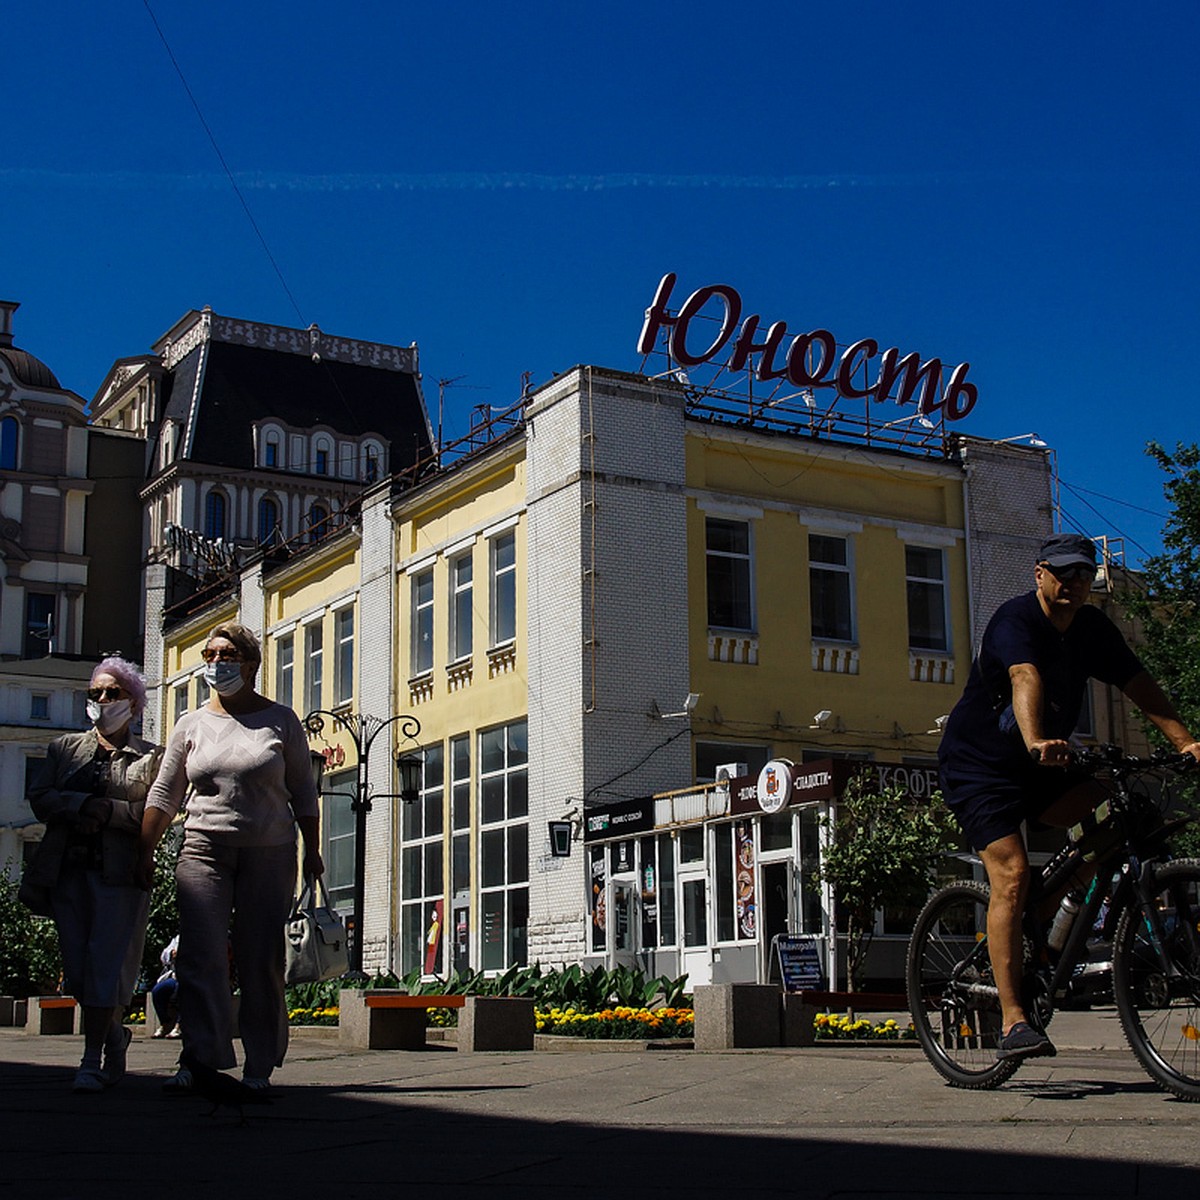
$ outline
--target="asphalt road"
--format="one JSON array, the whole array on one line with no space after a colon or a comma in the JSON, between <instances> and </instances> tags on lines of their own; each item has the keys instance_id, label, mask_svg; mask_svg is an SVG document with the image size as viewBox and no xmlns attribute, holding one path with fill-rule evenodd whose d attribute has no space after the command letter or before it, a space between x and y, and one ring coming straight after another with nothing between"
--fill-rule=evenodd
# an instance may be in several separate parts
<instances>
[{"instance_id":1,"label":"asphalt road","mask_svg":"<svg viewBox=\"0 0 1200 1200\"><path fill-rule=\"evenodd\" d=\"M80 1039L0 1030L0 1196L57 1200L289 1197L402 1192L423 1200L650 1197L656 1200L737 1196L868 1197L1145 1197L1194 1200L1200 1192L1200 1106L1178 1102L1156 1089L1100 1019L1064 1013L1058 1058L1030 1063L999 1091L975 1093L946 1088L915 1049L827 1047L705 1054L674 1050L459 1055L455 1050L342 1052L335 1038L307 1032L294 1040L271 1106L209 1113L210 1103L163 1094L179 1043L134 1037L127 1080L102 1095L74 1095L70 1090Z\"/></svg>"}]
</instances>

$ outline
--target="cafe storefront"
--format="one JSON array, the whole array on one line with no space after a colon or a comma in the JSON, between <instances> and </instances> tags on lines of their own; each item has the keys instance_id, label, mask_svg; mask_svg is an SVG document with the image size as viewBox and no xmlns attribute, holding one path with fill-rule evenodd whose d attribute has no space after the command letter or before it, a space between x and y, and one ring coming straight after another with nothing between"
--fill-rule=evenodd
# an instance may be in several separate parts
<instances>
[{"instance_id":1,"label":"cafe storefront","mask_svg":"<svg viewBox=\"0 0 1200 1200\"><path fill-rule=\"evenodd\" d=\"M830 889L817 878L827 831L822 823L853 773L866 766L879 773L881 783L898 782L919 795L937 786L934 769L827 759L798 764L779 759L770 761L757 776L737 776L722 783L589 808L584 825L588 896L588 962L639 967L649 975L689 976L690 986L727 982L766 982L773 976L772 945L776 935L801 935L814 940L828 980L833 978L833 901Z\"/></svg>"}]
</instances>

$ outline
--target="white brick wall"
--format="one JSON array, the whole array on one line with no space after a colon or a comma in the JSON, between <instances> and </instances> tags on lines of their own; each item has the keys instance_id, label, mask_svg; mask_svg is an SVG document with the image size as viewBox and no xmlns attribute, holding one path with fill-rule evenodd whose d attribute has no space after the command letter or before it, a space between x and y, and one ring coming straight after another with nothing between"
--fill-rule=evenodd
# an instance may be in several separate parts
<instances>
[{"instance_id":1,"label":"white brick wall","mask_svg":"<svg viewBox=\"0 0 1200 1200\"><path fill-rule=\"evenodd\" d=\"M690 740L685 734L662 746L686 726L647 717L652 700L665 712L678 708L689 689L688 672L683 406L679 391L638 378L584 368L568 374L540 393L531 416L527 442L531 881L530 960L546 962L577 961L585 954L584 853L577 842L570 860L549 860L544 823L593 798L642 795L676 786L691 775Z\"/></svg>"}]
</instances>

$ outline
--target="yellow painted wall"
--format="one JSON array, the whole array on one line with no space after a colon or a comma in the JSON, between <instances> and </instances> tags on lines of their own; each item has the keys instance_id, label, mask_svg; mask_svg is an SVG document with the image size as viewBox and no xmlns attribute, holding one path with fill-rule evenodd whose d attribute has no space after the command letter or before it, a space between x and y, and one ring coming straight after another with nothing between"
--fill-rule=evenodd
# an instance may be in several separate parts
<instances>
[{"instance_id":1,"label":"yellow painted wall","mask_svg":"<svg viewBox=\"0 0 1200 1200\"><path fill-rule=\"evenodd\" d=\"M904 541L897 533L896 524L963 529L962 477L943 468L934 474L893 455L825 448L815 450L791 441L721 435L689 430L686 447L688 487L732 504L761 505L764 516L753 520L753 561L758 650L756 666L709 660L706 589L705 514L694 495L688 504L689 638L692 688L702 694L693 729L698 740L771 744L776 754L798 758L802 749L866 752L883 760L934 753L938 739L924 732L956 702L970 666L966 553L961 537L945 548L955 678L953 684L910 681ZM829 517L862 522L861 533L818 528L848 538L852 546L858 675L813 670L809 580L808 537L811 526L803 510L820 510ZM811 717L820 709L831 709L845 728L844 734L810 730ZM720 725L712 720L714 707L722 714ZM896 725L909 737L893 737Z\"/></svg>"}]
</instances>

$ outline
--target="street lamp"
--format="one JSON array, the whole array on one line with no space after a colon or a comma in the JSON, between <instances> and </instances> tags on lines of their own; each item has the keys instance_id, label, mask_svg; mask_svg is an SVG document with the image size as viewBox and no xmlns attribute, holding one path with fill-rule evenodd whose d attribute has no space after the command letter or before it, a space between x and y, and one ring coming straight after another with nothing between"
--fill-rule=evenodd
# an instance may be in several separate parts
<instances>
[{"instance_id":1,"label":"street lamp","mask_svg":"<svg viewBox=\"0 0 1200 1200\"><path fill-rule=\"evenodd\" d=\"M401 793L371 793L368 769L372 747L379 734L398 721L400 734L406 741L415 741L421 727L419 720L412 715L398 714L384 720L368 714L339 713L318 709L306 714L303 723L309 737L321 736L325 728L325 717L333 721L335 733L340 727L352 741L357 754L357 778L351 809L355 816L355 856L354 865L353 936L350 940L348 977L365 978L362 966L363 921L365 890L366 820L374 799L401 799L408 803L418 798L423 764L419 755L402 753L395 757L401 780Z\"/></svg>"}]
</instances>

